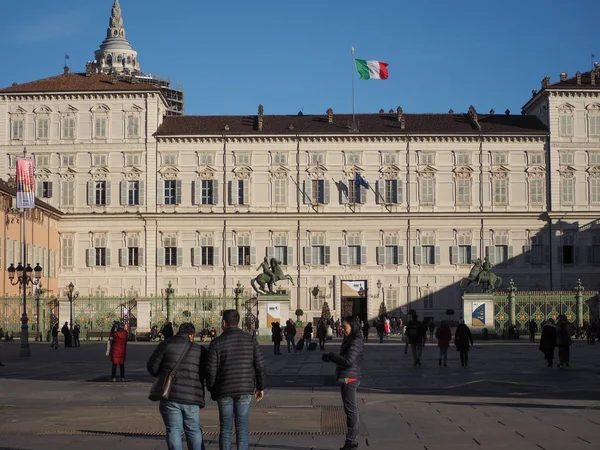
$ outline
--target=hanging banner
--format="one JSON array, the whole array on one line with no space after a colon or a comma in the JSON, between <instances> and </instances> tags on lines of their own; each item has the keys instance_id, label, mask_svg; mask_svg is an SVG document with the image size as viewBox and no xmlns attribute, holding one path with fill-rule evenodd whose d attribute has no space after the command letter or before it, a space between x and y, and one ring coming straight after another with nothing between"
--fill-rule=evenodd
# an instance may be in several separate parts
<instances>
[{"instance_id":1,"label":"hanging banner","mask_svg":"<svg viewBox=\"0 0 600 450\"><path fill-rule=\"evenodd\" d=\"M26 208L30 209L35 207L34 186L34 166L33 159L17 159L16 171L17 201L17 208Z\"/></svg>"}]
</instances>

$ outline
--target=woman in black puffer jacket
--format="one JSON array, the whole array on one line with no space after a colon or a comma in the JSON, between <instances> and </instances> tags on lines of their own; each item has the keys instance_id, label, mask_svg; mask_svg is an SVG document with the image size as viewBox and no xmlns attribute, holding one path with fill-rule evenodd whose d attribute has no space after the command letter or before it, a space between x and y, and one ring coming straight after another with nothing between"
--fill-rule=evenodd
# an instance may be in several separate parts
<instances>
[{"instance_id":1,"label":"woman in black puffer jacket","mask_svg":"<svg viewBox=\"0 0 600 450\"><path fill-rule=\"evenodd\" d=\"M345 444L340 450L349 450L358 448L359 414L357 402L357 389L360 383L360 364L362 360L364 349L364 343L359 318L349 318L343 320L342 327L344 336L339 355L333 352L326 354L322 357L325 362L332 362L336 364L335 376L337 381L341 386L341 394L345 412L347 417L347 432Z\"/></svg>"}]
</instances>

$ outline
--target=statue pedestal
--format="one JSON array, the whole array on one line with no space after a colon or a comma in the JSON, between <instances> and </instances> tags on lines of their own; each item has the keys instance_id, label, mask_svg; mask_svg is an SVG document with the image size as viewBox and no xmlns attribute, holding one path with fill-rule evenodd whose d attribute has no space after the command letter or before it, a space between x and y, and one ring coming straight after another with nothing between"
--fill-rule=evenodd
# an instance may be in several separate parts
<instances>
[{"instance_id":1,"label":"statue pedestal","mask_svg":"<svg viewBox=\"0 0 600 450\"><path fill-rule=\"evenodd\" d=\"M466 324L470 329L472 334L477 335L483 334L483 329L486 327L490 335L495 334L494 317L494 295L483 293L465 293L462 298L463 300L463 318Z\"/></svg>"},{"instance_id":2,"label":"statue pedestal","mask_svg":"<svg viewBox=\"0 0 600 450\"><path fill-rule=\"evenodd\" d=\"M279 322L283 329L287 320L293 317L290 311L290 294L268 294L258 296L259 310L259 326L258 333L262 336L271 336L271 322Z\"/></svg>"}]
</instances>

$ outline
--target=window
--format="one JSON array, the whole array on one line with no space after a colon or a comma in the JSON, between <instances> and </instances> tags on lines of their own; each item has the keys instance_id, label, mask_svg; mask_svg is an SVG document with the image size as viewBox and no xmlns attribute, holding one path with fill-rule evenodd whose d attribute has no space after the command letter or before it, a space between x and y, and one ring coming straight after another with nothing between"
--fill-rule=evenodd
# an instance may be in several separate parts
<instances>
[{"instance_id":1,"label":"window","mask_svg":"<svg viewBox=\"0 0 600 450\"><path fill-rule=\"evenodd\" d=\"M177 154L163 154L162 157L162 164L165 165L173 165L173 166L177 165Z\"/></svg>"},{"instance_id":2,"label":"window","mask_svg":"<svg viewBox=\"0 0 600 450\"><path fill-rule=\"evenodd\" d=\"M205 205L214 204L213 198L214 194L213 185L215 181L213 180L201 180L201 204Z\"/></svg>"},{"instance_id":3,"label":"window","mask_svg":"<svg viewBox=\"0 0 600 450\"><path fill-rule=\"evenodd\" d=\"M563 177L561 180L561 202L564 204L574 204L574 195L575 179L571 177Z\"/></svg>"},{"instance_id":4,"label":"window","mask_svg":"<svg viewBox=\"0 0 600 450\"><path fill-rule=\"evenodd\" d=\"M508 203L508 178L498 178L493 181L494 191L494 204L502 205Z\"/></svg>"},{"instance_id":5,"label":"window","mask_svg":"<svg viewBox=\"0 0 600 450\"><path fill-rule=\"evenodd\" d=\"M471 163L471 154L467 153L457 153L456 156L456 165L470 165Z\"/></svg>"},{"instance_id":6,"label":"window","mask_svg":"<svg viewBox=\"0 0 600 450\"><path fill-rule=\"evenodd\" d=\"M75 118L71 117L64 117L62 123L62 138L65 139L74 139L75 137L75 129L76 123Z\"/></svg>"},{"instance_id":7,"label":"window","mask_svg":"<svg viewBox=\"0 0 600 450\"><path fill-rule=\"evenodd\" d=\"M471 204L471 178L458 178L456 181L456 198L457 204L467 205Z\"/></svg>"},{"instance_id":8,"label":"window","mask_svg":"<svg viewBox=\"0 0 600 450\"><path fill-rule=\"evenodd\" d=\"M75 180L65 180L61 182L61 206L66 207L70 206L74 206L75 184Z\"/></svg>"},{"instance_id":9,"label":"window","mask_svg":"<svg viewBox=\"0 0 600 450\"><path fill-rule=\"evenodd\" d=\"M531 255L530 260L532 265L544 265L544 250L543 241L541 236L532 236L530 239L530 249Z\"/></svg>"},{"instance_id":10,"label":"window","mask_svg":"<svg viewBox=\"0 0 600 450\"><path fill-rule=\"evenodd\" d=\"M435 204L435 180L432 178L420 178L420 200L421 204Z\"/></svg>"},{"instance_id":11,"label":"window","mask_svg":"<svg viewBox=\"0 0 600 450\"><path fill-rule=\"evenodd\" d=\"M177 204L177 180L164 180L164 205L173 205Z\"/></svg>"},{"instance_id":12,"label":"window","mask_svg":"<svg viewBox=\"0 0 600 450\"><path fill-rule=\"evenodd\" d=\"M560 251L559 258L563 257L562 258L562 265L571 265L575 264L575 255L574 236L570 235L566 235L562 237L562 244L563 242L562 248L563 249L559 248L559 253Z\"/></svg>"},{"instance_id":13,"label":"window","mask_svg":"<svg viewBox=\"0 0 600 450\"><path fill-rule=\"evenodd\" d=\"M316 245L318 246L312 246L312 264L315 265L324 265L325 251L325 247L320 245Z\"/></svg>"},{"instance_id":14,"label":"window","mask_svg":"<svg viewBox=\"0 0 600 450\"><path fill-rule=\"evenodd\" d=\"M496 165L504 165L508 164L508 154L505 152L494 152L492 153L493 159L493 164Z\"/></svg>"},{"instance_id":15,"label":"window","mask_svg":"<svg viewBox=\"0 0 600 450\"><path fill-rule=\"evenodd\" d=\"M139 250L141 250L137 247L128 247L127 252L128 250L127 259L127 265L130 266L140 266Z\"/></svg>"},{"instance_id":16,"label":"window","mask_svg":"<svg viewBox=\"0 0 600 450\"><path fill-rule=\"evenodd\" d=\"M529 180L530 196L530 203L532 204L539 205L544 203L544 179L540 178L532 178Z\"/></svg>"},{"instance_id":17,"label":"window","mask_svg":"<svg viewBox=\"0 0 600 450\"><path fill-rule=\"evenodd\" d=\"M310 156L310 162L313 166L318 164L323 165L325 164L325 153L321 152L316 152L318 153L311 153Z\"/></svg>"},{"instance_id":18,"label":"window","mask_svg":"<svg viewBox=\"0 0 600 450\"><path fill-rule=\"evenodd\" d=\"M199 161L200 165L213 165L214 163L214 154L212 153L200 153L199 156Z\"/></svg>"},{"instance_id":19,"label":"window","mask_svg":"<svg viewBox=\"0 0 600 450\"><path fill-rule=\"evenodd\" d=\"M592 236L592 246L590 250L591 251L590 260L589 262L593 265L596 266L600 265L600 236L596 235Z\"/></svg>"},{"instance_id":20,"label":"window","mask_svg":"<svg viewBox=\"0 0 600 450\"><path fill-rule=\"evenodd\" d=\"M103 117L96 117L94 123L94 137L103 139L107 137L107 118Z\"/></svg>"},{"instance_id":21,"label":"window","mask_svg":"<svg viewBox=\"0 0 600 450\"><path fill-rule=\"evenodd\" d=\"M315 204L321 204L325 203L324 188L325 180L312 180L312 192L311 203Z\"/></svg>"},{"instance_id":22,"label":"window","mask_svg":"<svg viewBox=\"0 0 600 450\"><path fill-rule=\"evenodd\" d=\"M386 204L397 204L402 203L402 182L398 180L393 179L391 180L384 180L385 187L384 198Z\"/></svg>"},{"instance_id":23,"label":"window","mask_svg":"<svg viewBox=\"0 0 600 450\"><path fill-rule=\"evenodd\" d=\"M125 162L126 166L140 166L141 164L141 155L139 154L126 154L125 157Z\"/></svg>"},{"instance_id":24,"label":"window","mask_svg":"<svg viewBox=\"0 0 600 450\"><path fill-rule=\"evenodd\" d=\"M434 307L434 295L433 290L429 289L424 289L423 292L423 305L424 309L433 309Z\"/></svg>"},{"instance_id":25,"label":"window","mask_svg":"<svg viewBox=\"0 0 600 450\"><path fill-rule=\"evenodd\" d=\"M40 139L47 139L49 138L49 134L50 120L47 118L39 118L37 121L37 138Z\"/></svg>"},{"instance_id":26,"label":"window","mask_svg":"<svg viewBox=\"0 0 600 450\"><path fill-rule=\"evenodd\" d=\"M204 265L213 265L214 263L214 247L212 246L202 246L201 249L201 264Z\"/></svg>"},{"instance_id":27,"label":"window","mask_svg":"<svg viewBox=\"0 0 600 450\"><path fill-rule=\"evenodd\" d=\"M361 246L359 245L352 245L348 246L348 264L351 265L357 265L361 264Z\"/></svg>"},{"instance_id":28,"label":"window","mask_svg":"<svg viewBox=\"0 0 600 450\"><path fill-rule=\"evenodd\" d=\"M573 116L569 114L561 114L559 117L559 128L561 136L573 136Z\"/></svg>"},{"instance_id":29,"label":"window","mask_svg":"<svg viewBox=\"0 0 600 450\"><path fill-rule=\"evenodd\" d=\"M95 181L94 198L94 205L106 205L107 193L107 181Z\"/></svg>"},{"instance_id":30,"label":"window","mask_svg":"<svg viewBox=\"0 0 600 450\"><path fill-rule=\"evenodd\" d=\"M398 265L399 263L399 257L398 246L396 245L386 245L385 248L385 258L384 262L385 264L394 265Z\"/></svg>"},{"instance_id":31,"label":"window","mask_svg":"<svg viewBox=\"0 0 600 450\"><path fill-rule=\"evenodd\" d=\"M243 152L239 153L236 153L235 156L236 165L250 165L251 163L251 153L249 152Z\"/></svg>"},{"instance_id":32,"label":"window","mask_svg":"<svg viewBox=\"0 0 600 450\"><path fill-rule=\"evenodd\" d=\"M127 205L140 205L140 181L127 181Z\"/></svg>"},{"instance_id":33,"label":"window","mask_svg":"<svg viewBox=\"0 0 600 450\"><path fill-rule=\"evenodd\" d=\"M435 246L431 245L423 245L421 250L422 260L422 264L431 265L435 264Z\"/></svg>"},{"instance_id":34,"label":"window","mask_svg":"<svg viewBox=\"0 0 600 450\"><path fill-rule=\"evenodd\" d=\"M345 157L346 155L346 165L348 165L361 164L361 153L359 152L346 152Z\"/></svg>"},{"instance_id":35,"label":"window","mask_svg":"<svg viewBox=\"0 0 600 450\"><path fill-rule=\"evenodd\" d=\"M166 237L163 239L164 251L165 255L164 266L174 266L178 265L178 259L177 238L175 237Z\"/></svg>"},{"instance_id":36,"label":"window","mask_svg":"<svg viewBox=\"0 0 600 450\"><path fill-rule=\"evenodd\" d=\"M35 163L36 167L42 168L49 167L50 165L50 155L35 155Z\"/></svg>"},{"instance_id":37,"label":"window","mask_svg":"<svg viewBox=\"0 0 600 450\"><path fill-rule=\"evenodd\" d=\"M574 164L574 153L569 151L562 151L564 152L560 152L560 164L565 165L570 165Z\"/></svg>"},{"instance_id":38,"label":"window","mask_svg":"<svg viewBox=\"0 0 600 450\"><path fill-rule=\"evenodd\" d=\"M61 167L71 167L75 166L75 155L62 155L61 158Z\"/></svg>"},{"instance_id":39,"label":"window","mask_svg":"<svg viewBox=\"0 0 600 450\"><path fill-rule=\"evenodd\" d=\"M287 264L288 259L287 258L288 255L287 250L287 246L283 245L275 245L273 249L273 256L277 261L281 261L283 265Z\"/></svg>"},{"instance_id":40,"label":"window","mask_svg":"<svg viewBox=\"0 0 600 450\"><path fill-rule=\"evenodd\" d=\"M304 248L304 256L305 264L310 265L325 265L330 264L330 247L325 245L325 236L322 234L313 234L311 238L310 246Z\"/></svg>"},{"instance_id":41,"label":"window","mask_svg":"<svg viewBox=\"0 0 600 450\"><path fill-rule=\"evenodd\" d=\"M472 263L472 250L470 245L459 245L458 248L458 264L467 265Z\"/></svg>"},{"instance_id":42,"label":"window","mask_svg":"<svg viewBox=\"0 0 600 450\"><path fill-rule=\"evenodd\" d=\"M589 179L590 185L590 202L593 204L600 204L600 178L593 177Z\"/></svg>"},{"instance_id":43,"label":"window","mask_svg":"<svg viewBox=\"0 0 600 450\"><path fill-rule=\"evenodd\" d=\"M599 136L600 134L600 115L591 115L593 116L589 116L589 135L592 136Z\"/></svg>"},{"instance_id":44,"label":"window","mask_svg":"<svg viewBox=\"0 0 600 450\"><path fill-rule=\"evenodd\" d=\"M283 152L274 152L272 156L273 160L273 164L286 165L288 164L288 154Z\"/></svg>"},{"instance_id":45,"label":"window","mask_svg":"<svg viewBox=\"0 0 600 450\"><path fill-rule=\"evenodd\" d=\"M589 165L596 165L600 164L600 152L589 152Z\"/></svg>"},{"instance_id":46,"label":"window","mask_svg":"<svg viewBox=\"0 0 600 450\"><path fill-rule=\"evenodd\" d=\"M382 164L387 165L394 165L398 164L398 156L396 153L392 152L382 152Z\"/></svg>"},{"instance_id":47,"label":"window","mask_svg":"<svg viewBox=\"0 0 600 450\"><path fill-rule=\"evenodd\" d=\"M543 165L545 164L544 157L544 153L539 152L537 153L532 153L528 154L529 158L529 165Z\"/></svg>"},{"instance_id":48,"label":"window","mask_svg":"<svg viewBox=\"0 0 600 450\"><path fill-rule=\"evenodd\" d=\"M12 122L12 134L11 136L12 140L23 140L24 136L24 120L22 119L13 119Z\"/></svg>"},{"instance_id":49,"label":"window","mask_svg":"<svg viewBox=\"0 0 600 450\"><path fill-rule=\"evenodd\" d=\"M94 266L101 267L109 265L107 255L107 241L105 236L99 236L94 238L93 258L92 262L94 263L89 266Z\"/></svg>"},{"instance_id":50,"label":"window","mask_svg":"<svg viewBox=\"0 0 600 450\"><path fill-rule=\"evenodd\" d=\"M424 152L426 153L421 153L420 158L420 163L423 165L430 165L435 164L435 153L431 152Z\"/></svg>"},{"instance_id":51,"label":"window","mask_svg":"<svg viewBox=\"0 0 600 450\"><path fill-rule=\"evenodd\" d=\"M246 193L247 183L244 183L244 180L238 180L234 182L236 182L238 186L237 195L237 204L244 204L248 203L246 201L245 203L246 197L248 195L247 191Z\"/></svg>"},{"instance_id":52,"label":"window","mask_svg":"<svg viewBox=\"0 0 600 450\"><path fill-rule=\"evenodd\" d=\"M250 246L243 245L245 246L239 246L238 249L238 265L246 265L246 266L250 265L250 251L251 253Z\"/></svg>"},{"instance_id":53,"label":"window","mask_svg":"<svg viewBox=\"0 0 600 450\"><path fill-rule=\"evenodd\" d=\"M127 117L127 134L126 134L128 138L136 138L140 136L140 121L139 117L131 115Z\"/></svg>"},{"instance_id":54,"label":"window","mask_svg":"<svg viewBox=\"0 0 600 450\"><path fill-rule=\"evenodd\" d=\"M497 264L501 264L507 261L508 261L508 246L506 245L495 245L494 258L494 263Z\"/></svg>"},{"instance_id":55,"label":"window","mask_svg":"<svg viewBox=\"0 0 600 450\"><path fill-rule=\"evenodd\" d=\"M38 197L45 198L52 198L52 191L53 183L50 181L40 181L38 185L39 189L38 193Z\"/></svg>"},{"instance_id":56,"label":"window","mask_svg":"<svg viewBox=\"0 0 600 450\"><path fill-rule=\"evenodd\" d=\"M348 183L348 202L352 204L359 203L361 203L361 187L360 185L356 185L355 180L349 180Z\"/></svg>"},{"instance_id":57,"label":"window","mask_svg":"<svg viewBox=\"0 0 600 450\"><path fill-rule=\"evenodd\" d=\"M63 236L61 240L61 265L64 267L73 267L73 238L70 236ZM7 247L8 250L8 244ZM7 257L8 259L8 254Z\"/></svg>"},{"instance_id":58,"label":"window","mask_svg":"<svg viewBox=\"0 0 600 450\"><path fill-rule=\"evenodd\" d=\"M287 177L283 179L273 179L273 203L276 205L287 205L287 190L288 182Z\"/></svg>"},{"instance_id":59,"label":"window","mask_svg":"<svg viewBox=\"0 0 600 450\"><path fill-rule=\"evenodd\" d=\"M103 167L107 166L107 155L94 155L93 158L93 165L96 167Z\"/></svg>"}]
</instances>

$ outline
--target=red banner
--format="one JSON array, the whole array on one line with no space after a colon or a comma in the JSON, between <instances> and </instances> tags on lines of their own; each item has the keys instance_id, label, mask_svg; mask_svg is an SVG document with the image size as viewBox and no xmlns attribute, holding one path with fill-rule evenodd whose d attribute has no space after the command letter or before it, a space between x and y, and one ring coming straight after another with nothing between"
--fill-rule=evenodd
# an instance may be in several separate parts
<instances>
[{"instance_id":1,"label":"red banner","mask_svg":"<svg viewBox=\"0 0 600 450\"><path fill-rule=\"evenodd\" d=\"M16 177L17 185L17 208L35 208L34 185L34 166L33 159L17 159Z\"/></svg>"}]
</instances>

